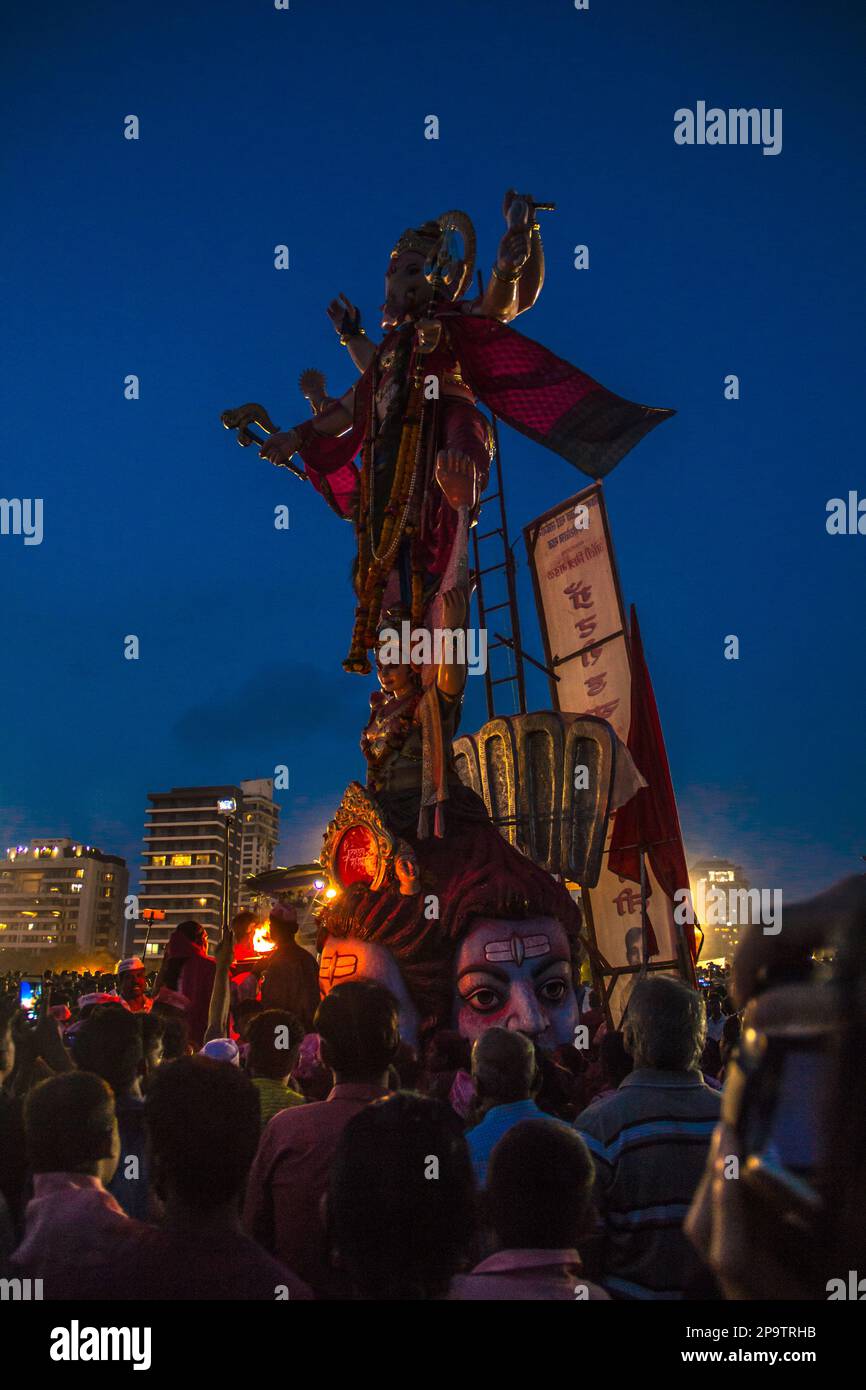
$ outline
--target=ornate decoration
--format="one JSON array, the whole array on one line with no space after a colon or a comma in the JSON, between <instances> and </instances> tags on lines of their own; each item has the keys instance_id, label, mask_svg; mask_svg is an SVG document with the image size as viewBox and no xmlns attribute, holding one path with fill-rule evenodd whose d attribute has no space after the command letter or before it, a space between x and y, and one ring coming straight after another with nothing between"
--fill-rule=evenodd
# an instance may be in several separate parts
<instances>
[{"instance_id":1,"label":"ornate decoration","mask_svg":"<svg viewBox=\"0 0 866 1390\"><path fill-rule=\"evenodd\" d=\"M419 228L408 228L400 236L391 253L392 260L403 252L412 251L428 258L425 273L429 279L449 287L451 300L456 301L465 293L473 275L476 255L476 233L472 222L467 213L453 208ZM462 240L462 246L458 245L456 233Z\"/></svg>"},{"instance_id":2,"label":"ornate decoration","mask_svg":"<svg viewBox=\"0 0 866 1390\"><path fill-rule=\"evenodd\" d=\"M389 831L378 803L357 781L347 787L335 816L324 833L321 862L329 877L343 888L355 882L366 883L373 892L381 887L390 871L400 883L400 892L406 895L420 891L417 860L410 846Z\"/></svg>"},{"instance_id":3,"label":"ornate decoration","mask_svg":"<svg viewBox=\"0 0 866 1390\"><path fill-rule=\"evenodd\" d=\"M392 259L396 259L399 255L405 252L414 252L428 257L436 248L440 239L440 225L438 220L429 222L418 228L407 228L400 236L390 254Z\"/></svg>"},{"instance_id":4,"label":"ornate decoration","mask_svg":"<svg viewBox=\"0 0 866 1390\"><path fill-rule=\"evenodd\" d=\"M466 213L458 209L452 209L439 216L437 221L443 232L441 247L446 259L446 266L443 276L445 283L451 285L453 278L457 280L456 286L451 295L452 300L457 301L465 293L470 284L474 270L476 255L476 235L473 223ZM455 249L455 232L462 238L462 255L458 255ZM448 265L454 265L454 270L449 276Z\"/></svg>"},{"instance_id":5,"label":"ornate decoration","mask_svg":"<svg viewBox=\"0 0 866 1390\"><path fill-rule=\"evenodd\" d=\"M325 375L319 370L312 367L303 371L299 379L298 385L303 396L309 403L314 415L320 414L327 404L331 402L332 398L328 396Z\"/></svg>"},{"instance_id":6,"label":"ornate decoration","mask_svg":"<svg viewBox=\"0 0 866 1390\"><path fill-rule=\"evenodd\" d=\"M616 756L616 736L608 723L600 718L547 711L493 719L474 735L464 735L453 742L455 762L460 779L483 799L489 815L506 839L540 866L585 886L594 886L598 881L609 815Z\"/></svg>"}]
</instances>

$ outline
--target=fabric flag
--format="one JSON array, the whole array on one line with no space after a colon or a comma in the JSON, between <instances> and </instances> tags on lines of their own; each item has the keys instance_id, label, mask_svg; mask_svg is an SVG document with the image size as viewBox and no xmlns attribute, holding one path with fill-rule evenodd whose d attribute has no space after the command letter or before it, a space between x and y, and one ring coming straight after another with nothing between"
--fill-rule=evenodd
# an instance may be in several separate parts
<instances>
[{"instance_id":1,"label":"fabric flag","mask_svg":"<svg viewBox=\"0 0 866 1390\"><path fill-rule=\"evenodd\" d=\"M642 644L636 610L631 606L631 655L632 659L631 718L628 745L634 761L648 784L616 812L608 863L612 873L640 882L640 845L644 848L660 888L674 902L677 890L689 890L689 878L675 798L658 710ZM693 963L696 953L693 925L689 923L686 928L688 946ZM650 941L650 954L655 943Z\"/></svg>"},{"instance_id":2,"label":"fabric flag","mask_svg":"<svg viewBox=\"0 0 866 1390\"><path fill-rule=\"evenodd\" d=\"M540 344L495 319L459 312L452 306L444 306L433 312L441 319L463 377L471 390L496 416L527 437L563 457L593 479L603 478L651 430L675 413L672 409L647 406L625 399ZM354 387L353 427L335 438L317 434L312 419L297 427L300 454L309 478L343 516L351 515L358 474L353 462L366 437L375 364L371 362Z\"/></svg>"}]
</instances>

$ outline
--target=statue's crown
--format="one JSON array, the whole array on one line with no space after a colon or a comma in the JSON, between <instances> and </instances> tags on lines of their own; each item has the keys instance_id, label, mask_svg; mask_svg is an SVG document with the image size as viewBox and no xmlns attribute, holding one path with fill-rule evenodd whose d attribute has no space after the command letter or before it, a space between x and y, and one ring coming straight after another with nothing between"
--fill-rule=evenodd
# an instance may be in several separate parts
<instances>
[{"instance_id":1,"label":"statue's crown","mask_svg":"<svg viewBox=\"0 0 866 1390\"><path fill-rule=\"evenodd\" d=\"M443 229L437 221L430 221L417 228L408 228L401 235L397 241L391 253L392 259L405 252L412 251L428 257L437 246L443 236Z\"/></svg>"},{"instance_id":2,"label":"statue's crown","mask_svg":"<svg viewBox=\"0 0 866 1390\"><path fill-rule=\"evenodd\" d=\"M390 254L393 259L404 252L412 251L425 256L427 278L434 281L441 289L447 285L451 300L459 299L471 281L475 258L476 242L474 227L467 214L458 210L450 210L436 219L426 222L421 227L405 229Z\"/></svg>"}]
</instances>

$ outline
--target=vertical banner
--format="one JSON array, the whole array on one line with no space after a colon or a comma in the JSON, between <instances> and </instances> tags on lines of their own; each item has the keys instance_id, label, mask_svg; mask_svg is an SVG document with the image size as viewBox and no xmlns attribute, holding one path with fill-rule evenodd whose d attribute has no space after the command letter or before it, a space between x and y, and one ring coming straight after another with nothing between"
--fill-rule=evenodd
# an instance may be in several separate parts
<instances>
[{"instance_id":1,"label":"vertical banner","mask_svg":"<svg viewBox=\"0 0 866 1390\"><path fill-rule=\"evenodd\" d=\"M619 1026L632 989L643 967L641 900L639 883L615 873L609 868L609 848L616 820L616 811L611 817L602 868L597 885L581 892L588 928L594 938L607 1010L614 1026ZM674 904L660 886L647 856L646 869L649 893L647 908L650 950L648 966L653 972L671 973L686 978L678 945L680 929L673 920Z\"/></svg>"},{"instance_id":2,"label":"vertical banner","mask_svg":"<svg viewBox=\"0 0 866 1390\"><path fill-rule=\"evenodd\" d=\"M555 709L578 714L590 714L607 720L624 743L628 744L631 718L631 666L625 614L601 483L593 484L527 525L524 534L550 682L551 698ZM611 871L607 862L616 819L616 811L611 815L601 873L595 887L581 887L587 931L595 947L594 973L603 990L606 1011L614 1026L618 1026L639 973L645 969L689 977L681 946L681 933L673 918L674 902L660 887L647 856L649 962L644 963L640 883Z\"/></svg>"},{"instance_id":3,"label":"vertical banner","mask_svg":"<svg viewBox=\"0 0 866 1390\"><path fill-rule=\"evenodd\" d=\"M555 671L557 679L551 679L551 695L555 708L567 712L590 714L606 719L623 741L627 740L630 711L630 668L623 607L600 483L594 484L528 525L524 532L548 668Z\"/></svg>"}]
</instances>

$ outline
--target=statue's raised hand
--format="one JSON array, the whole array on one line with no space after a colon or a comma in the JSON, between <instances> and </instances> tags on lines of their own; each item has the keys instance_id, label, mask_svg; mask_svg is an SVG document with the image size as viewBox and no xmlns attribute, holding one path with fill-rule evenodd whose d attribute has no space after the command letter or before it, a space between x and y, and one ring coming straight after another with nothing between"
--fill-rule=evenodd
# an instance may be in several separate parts
<instances>
[{"instance_id":1,"label":"statue's raised hand","mask_svg":"<svg viewBox=\"0 0 866 1390\"><path fill-rule=\"evenodd\" d=\"M499 244L496 266L502 275L512 275L521 270L528 260L530 253L530 233L525 230L519 229L505 233Z\"/></svg>"},{"instance_id":2,"label":"statue's raised hand","mask_svg":"<svg viewBox=\"0 0 866 1390\"><path fill-rule=\"evenodd\" d=\"M510 189L506 193L503 203L503 213L508 228L499 245L497 259L497 269L504 275L513 275L524 266L530 255L534 205L530 196Z\"/></svg>"},{"instance_id":3,"label":"statue's raised hand","mask_svg":"<svg viewBox=\"0 0 866 1390\"><path fill-rule=\"evenodd\" d=\"M342 337L348 337L358 332L360 328L361 317L359 309L351 303L345 295L341 293L338 298L332 300L327 309L327 314L336 332Z\"/></svg>"}]
</instances>

